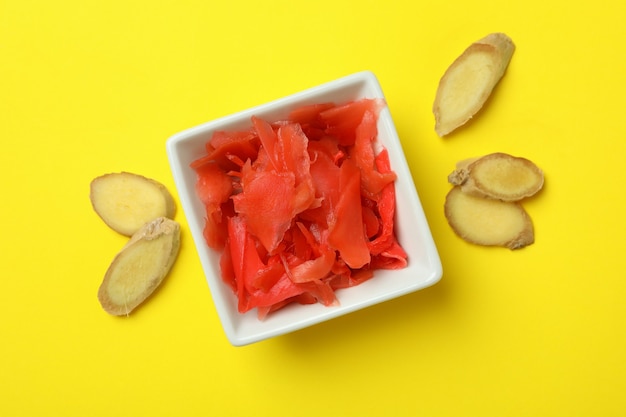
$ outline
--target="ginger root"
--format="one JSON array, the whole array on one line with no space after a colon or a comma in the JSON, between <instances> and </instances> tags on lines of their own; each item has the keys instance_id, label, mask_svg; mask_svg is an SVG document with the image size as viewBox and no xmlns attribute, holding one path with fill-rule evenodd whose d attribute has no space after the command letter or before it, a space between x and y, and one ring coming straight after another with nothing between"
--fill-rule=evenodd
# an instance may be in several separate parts
<instances>
[{"instance_id":1,"label":"ginger root","mask_svg":"<svg viewBox=\"0 0 626 417\"><path fill-rule=\"evenodd\" d=\"M543 172L530 160L498 152L475 158L468 159L458 162L455 169L448 177L448 182L454 186L448 193L444 207L445 217L456 234L468 242L480 245L506 247L510 249L519 249L534 243L534 229L530 218L520 203L522 199L534 195L543 187L544 179Z\"/></svg>"},{"instance_id":2,"label":"ginger root","mask_svg":"<svg viewBox=\"0 0 626 417\"><path fill-rule=\"evenodd\" d=\"M135 233L113 260L108 269L98 291L98 298L104 310L110 314L118 316L127 315L148 298L162 282L169 272L177 257L180 246L180 225L176 221L161 217L147 223Z\"/></svg>"},{"instance_id":3,"label":"ginger root","mask_svg":"<svg viewBox=\"0 0 626 417\"><path fill-rule=\"evenodd\" d=\"M441 137L445 136L466 123L481 109L504 74L515 50L515 45L507 35L502 33L492 33L470 45L451 65L440 80L433 107L433 111L435 118L435 131Z\"/></svg>"},{"instance_id":4,"label":"ginger root","mask_svg":"<svg viewBox=\"0 0 626 417\"><path fill-rule=\"evenodd\" d=\"M525 158L517 157L504 153L493 153L479 158L475 158L459 162L456 169L448 176L448 181L453 185L460 186L462 191L475 196L496 199L504 201L517 201L535 194L543 187L544 179L543 172L531 161Z\"/></svg>"},{"instance_id":5,"label":"ginger root","mask_svg":"<svg viewBox=\"0 0 626 417\"><path fill-rule=\"evenodd\" d=\"M90 183L90 200L95 211L108 226L122 235L131 236L135 233L146 223L160 217L174 218L176 208L174 199L165 186L155 180L139 175L126 172L106 174L96 178Z\"/></svg>"},{"instance_id":6,"label":"ginger root","mask_svg":"<svg viewBox=\"0 0 626 417\"><path fill-rule=\"evenodd\" d=\"M487 246L499 246L508 248L512 250L521 248L534 243L534 231L532 223L524 208L518 202L506 202L493 199L477 197L463 192L459 186L455 186L447 193L444 210L448 222L455 233L467 242Z\"/></svg>"}]
</instances>

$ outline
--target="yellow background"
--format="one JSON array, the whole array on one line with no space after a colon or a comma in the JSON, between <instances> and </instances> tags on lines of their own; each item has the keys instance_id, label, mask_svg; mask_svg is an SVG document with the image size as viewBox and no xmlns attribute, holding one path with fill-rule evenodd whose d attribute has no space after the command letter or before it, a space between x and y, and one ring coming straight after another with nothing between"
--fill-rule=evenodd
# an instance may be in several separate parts
<instances>
[{"instance_id":1,"label":"yellow background","mask_svg":"<svg viewBox=\"0 0 626 417\"><path fill-rule=\"evenodd\" d=\"M2 195L0 253L0 416L21 416L623 416L626 411L626 305L625 206L626 4L622 1L361 1L70 1L0 0L0 173ZM102 311L95 295L106 268L126 239L109 230L93 212L88 197L90 179L107 172L130 171L153 177L175 191L165 152L165 140L178 131L366 68L376 73L386 95L443 262L444 276L437 286L301 331L245 347L233 348L223 334L181 209L176 217L184 227L180 259L159 291L129 318L113 318ZM520 251L472 246L455 237L443 216L442 205L449 186L445 179L458 159L496 151L508 152L534 160L547 174L543 192L524 204L535 224L537 243ZM466 128L444 140L434 135L431 105L440 76L456 56L473 41L493 31L506 31L518 46L508 71L483 112Z\"/></svg>"}]
</instances>

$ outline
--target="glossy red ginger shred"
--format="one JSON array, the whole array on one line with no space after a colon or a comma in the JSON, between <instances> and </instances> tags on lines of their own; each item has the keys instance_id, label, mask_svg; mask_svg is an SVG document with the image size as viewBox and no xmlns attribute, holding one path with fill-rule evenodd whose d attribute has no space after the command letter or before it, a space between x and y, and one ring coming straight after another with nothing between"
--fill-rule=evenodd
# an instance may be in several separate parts
<instances>
[{"instance_id":1,"label":"glossy red ginger shred","mask_svg":"<svg viewBox=\"0 0 626 417\"><path fill-rule=\"evenodd\" d=\"M338 303L335 290L357 285L373 277L375 269L399 269L407 266L407 254L396 239L394 227L395 205L395 174L391 169L386 148L377 149L377 117L385 102L381 99L363 99L342 104L322 103L297 108L284 120L271 122L252 116L250 129L230 132L216 131L206 145L206 154L190 164L197 174L196 192L207 210L204 234L208 246L222 253L220 263L222 278L237 296L239 312L243 313L256 308L259 319L291 303L334 305Z\"/></svg>"}]
</instances>

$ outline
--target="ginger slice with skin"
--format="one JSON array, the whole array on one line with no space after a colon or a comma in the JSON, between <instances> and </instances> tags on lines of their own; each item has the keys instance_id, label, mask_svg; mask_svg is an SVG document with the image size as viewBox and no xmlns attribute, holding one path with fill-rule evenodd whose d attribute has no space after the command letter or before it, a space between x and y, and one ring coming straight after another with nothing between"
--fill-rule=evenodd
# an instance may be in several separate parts
<instances>
[{"instance_id":1,"label":"ginger slice with skin","mask_svg":"<svg viewBox=\"0 0 626 417\"><path fill-rule=\"evenodd\" d=\"M444 210L446 219L453 230L457 235L466 241L477 245L506 247L512 250L519 249L534 243L534 229L530 218L522 206L518 203L477 197L463 192L460 187L456 186L451 189L446 197Z\"/></svg>"},{"instance_id":2,"label":"ginger slice with skin","mask_svg":"<svg viewBox=\"0 0 626 417\"><path fill-rule=\"evenodd\" d=\"M177 257L180 246L180 225L175 221L164 217L160 217L146 224L136 233L132 237L112 261L99 288L98 297L103 309L110 314L117 316L127 315L146 300L160 285L169 272Z\"/></svg>"},{"instance_id":3,"label":"ginger slice with skin","mask_svg":"<svg viewBox=\"0 0 626 417\"><path fill-rule=\"evenodd\" d=\"M450 66L446 71L440 81L433 106L433 111L435 118L435 131L441 137L445 136L466 123L481 109L504 74L512 57L515 47L511 39L504 33L492 33L470 45Z\"/></svg>"},{"instance_id":4,"label":"ginger slice with skin","mask_svg":"<svg viewBox=\"0 0 626 417\"><path fill-rule=\"evenodd\" d=\"M127 172L105 174L96 178L90 183L90 200L95 211L104 222L112 229L125 236L131 236L135 233L146 223L159 217L174 218L176 207L173 197L164 185L152 179L140 175Z\"/></svg>"},{"instance_id":5,"label":"ginger slice with skin","mask_svg":"<svg viewBox=\"0 0 626 417\"><path fill-rule=\"evenodd\" d=\"M517 201L532 196L542 189L544 182L543 171L528 159L498 152L486 155L482 157L461 161L457 165L456 169L448 176L448 180L451 184L460 186L463 192L481 197L497 199L504 201Z\"/></svg>"}]
</instances>

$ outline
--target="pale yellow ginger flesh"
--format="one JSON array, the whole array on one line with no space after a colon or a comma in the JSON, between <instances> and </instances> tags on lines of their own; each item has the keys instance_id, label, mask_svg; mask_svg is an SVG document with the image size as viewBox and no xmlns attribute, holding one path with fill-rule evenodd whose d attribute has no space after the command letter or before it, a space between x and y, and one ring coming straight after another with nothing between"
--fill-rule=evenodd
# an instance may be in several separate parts
<instances>
[{"instance_id":1,"label":"pale yellow ginger flesh","mask_svg":"<svg viewBox=\"0 0 626 417\"><path fill-rule=\"evenodd\" d=\"M542 170L530 160L503 153L493 153L479 158L459 162L456 169L448 176L448 180L451 184L460 186L463 192L481 197L497 199L504 201L517 201L532 196L542 189L544 182L544 176Z\"/></svg>"},{"instance_id":2,"label":"pale yellow ginger flesh","mask_svg":"<svg viewBox=\"0 0 626 417\"><path fill-rule=\"evenodd\" d=\"M175 221L164 217L160 217L144 225L140 230L135 233L113 260L106 273L98 292L98 298L104 310L110 314L116 316L127 315L146 300L160 285L169 272L177 257L180 246L180 225Z\"/></svg>"},{"instance_id":3,"label":"pale yellow ginger flesh","mask_svg":"<svg viewBox=\"0 0 626 417\"><path fill-rule=\"evenodd\" d=\"M497 200L478 197L465 193L458 186L452 188L447 195L444 209L446 218L451 227L458 236L470 243L486 246L498 246L508 248L512 250L521 248L534 243L534 232L531 220L522 206L515 202L505 202Z\"/></svg>"},{"instance_id":4,"label":"pale yellow ginger flesh","mask_svg":"<svg viewBox=\"0 0 626 417\"><path fill-rule=\"evenodd\" d=\"M435 118L435 131L441 137L445 136L466 123L481 109L504 74L512 57L515 47L511 39L504 33L492 33L470 45L450 66L446 71L440 81L433 106L433 111Z\"/></svg>"},{"instance_id":5,"label":"pale yellow ginger flesh","mask_svg":"<svg viewBox=\"0 0 626 417\"><path fill-rule=\"evenodd\" d=\"M90 200L95 211L110 228L123 235L131 236L135 233L146 223L159 217L173 218L176 210L174 199L165 186L155 180L136 174L126 172L106 174L96 178L91 182L90 191Z\"/></svg>"}]
</instances>

